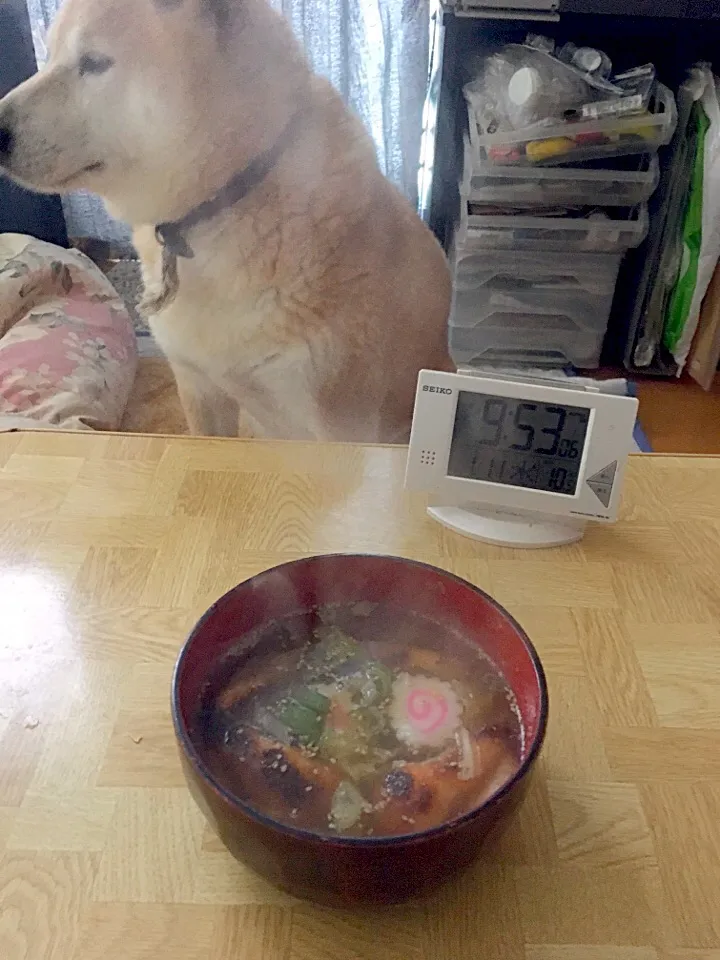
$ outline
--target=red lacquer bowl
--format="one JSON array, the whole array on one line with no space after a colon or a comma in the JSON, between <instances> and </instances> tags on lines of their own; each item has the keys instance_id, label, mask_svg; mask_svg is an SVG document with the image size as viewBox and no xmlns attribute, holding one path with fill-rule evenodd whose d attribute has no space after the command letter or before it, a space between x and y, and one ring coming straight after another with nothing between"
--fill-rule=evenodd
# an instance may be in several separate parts
<instances>
[{"instance_id":1,"label":"red lacquer bowl","mask_svg":"<svg viewBox=\"0 0 720 960\"><path fill-rule=\"evenodd\" d=\"M172 711L185 774L193 796L232 855L292 895L332 904L395 903L432 889L475 859L485 838L506 822L524 796L529 772L538 757L547 725L548 697L544 673L536 651L519 625L489 596L472 585L437 568L399 558L357 555L329 555L299 560L268 570L235 587L209 609L192 631L180 655L173 680ZM320 604L365 601L388 601L461 632L481 647L500 668L517 699L525 730L526 756L517 774L498 792L474 811L444 825L419 833L382 838L340 838L324 836L278 823L229 793L208 769L189 732L205 685L219 659L242 636L271 621Z\"/></svg>"}]
</instances>

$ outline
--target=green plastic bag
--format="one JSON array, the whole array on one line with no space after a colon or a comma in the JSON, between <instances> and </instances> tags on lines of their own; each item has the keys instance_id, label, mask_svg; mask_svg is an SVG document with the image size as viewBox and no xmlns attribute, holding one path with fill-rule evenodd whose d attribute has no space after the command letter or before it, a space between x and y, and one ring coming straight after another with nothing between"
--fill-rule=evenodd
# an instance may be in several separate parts
<instances>
[{"instance_id":1,"label":"green plastic bag","mask_svg":"<svg viewBox=\"0 0 720 960\"><path fill-rule=\"evenodd\" d=\"M697 100L692 109L692 120L697 126L696 148L693 166L693 170L683 225L683 250L680 271L666 309L663 336L664 345L672 353L680 340L688 318L696 287L702 238L702 221L705 153L705 140L709 125L709 120L701 102Z\"/></svg>"}]
</instances>

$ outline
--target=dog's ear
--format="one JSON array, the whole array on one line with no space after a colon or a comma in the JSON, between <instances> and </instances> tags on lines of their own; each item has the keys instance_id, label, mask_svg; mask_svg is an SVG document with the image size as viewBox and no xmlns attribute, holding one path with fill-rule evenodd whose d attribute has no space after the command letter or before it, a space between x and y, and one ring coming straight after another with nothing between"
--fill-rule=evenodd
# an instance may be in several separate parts
<instances>
[{"instance_id":1,"label":"dog's ear","mask_svg":"<svg viewBox=\"0 0 720 960\"><path fill-rule=\"evenodd\" d=\"M232 22L232 12L233 0L199 0L200 9L203 15L212 21L215 27L217 34L218 45L223 46L227 39L227 34ZM152 0L159 9L171 10L182 6L185 0Z\"/></svg>"},{"instance_id":2,"label":"dog's ear","mask_svg":"<svg viewBox=\"0 0 720 960\"><path fill-rule=\"evenodd\" d=\"M232 0L200 0L201 8L203 12L207 17L211 18L216 28L218 39L218 43L221 44L227 39L227 32L230 27L232 18Z\"/></svg>"}]
</instances>

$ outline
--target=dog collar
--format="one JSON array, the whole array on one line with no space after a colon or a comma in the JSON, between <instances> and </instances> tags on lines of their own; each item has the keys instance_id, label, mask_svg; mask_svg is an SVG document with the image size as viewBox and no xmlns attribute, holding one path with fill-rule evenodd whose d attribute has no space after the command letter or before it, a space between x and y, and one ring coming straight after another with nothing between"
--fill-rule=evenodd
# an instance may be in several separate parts
<instances>
[{"instance_id":1,"label":"dog collar","mask_svg":"<svg viewBox=\"0 0 720 960\"><path fill-rule=\"evenodd\" d=\"M194 252L187 239L187 233L199 224L210 220L222 211L235 205L252 192L265 178L277 162L296 134L301 116L299 111L292 118L276 142L266 151L256 157L242 170L237 173L212 197L196 206L180 219L156 224L155 235L157 240L167 253L175 257L194 258Z\"/></svg>"},{"instance_id":2,"label":"dog collar","mask_svg":"<svg viewBox=\"0 0 720 960\"><path fill-rule=\"evenodd\" d=\"M182 219L156 224L155 236L162 249L160 284L156 290L147 294L140 305L141 312L147 316L152 316L168 305L176 296L179 284L178 271L178 258L194 258L194 252L187 238L187 233L198 224L210 220L223 210L231 207L240 201L263 181L298 132L303 112L298 110L273 146L255 158L241 171L236 174L212 197L192 209Z\"/></svg>"}]
</instances>

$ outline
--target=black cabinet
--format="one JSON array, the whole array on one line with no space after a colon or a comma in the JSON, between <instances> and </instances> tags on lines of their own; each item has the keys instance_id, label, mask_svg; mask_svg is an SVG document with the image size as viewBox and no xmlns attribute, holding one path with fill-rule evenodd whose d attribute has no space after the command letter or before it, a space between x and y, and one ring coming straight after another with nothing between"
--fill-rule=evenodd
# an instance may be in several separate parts
<instances>
[{"instance_id":1,"label":"black cabinet","mask_svg":"<svg viewBox=\"0 0 720 960\"><path fill-rule=\"evenodd\" d=\"M435 120L431 146L426 146L421 162L432 169L432 176L426 178L422 212L441 241L445 240L448 221L457 205L457 179L462 157L462 131L465 125L465 108L462 95L463 64L506 43L520 41L528 31L548 33L559 41L572 40L581 45L598 46L608 51L617 69L624 69L646 61L653 61L664 84L675 90L683 80L688 67L698 61L714 62L717 70L720 63L720 0L560 0L560 16L558 22L464 16L456 16L450 6L444 8L433 31L435 41L434 60L437 76L429 91Z\"/></svg>"},{"instance_id":2,"label":"black cabinet","mask_svg":"<svg viewBox=\"0 0 720 960\"><path fill-rule=\"evenodd\" d=\"M688 5L687 16L691 18L710 19L715 19L720 18L720 2L717 0L689 0Z\"/></svg>"},{"instance_id":3,"label":"black cabinet","mask_svg":"<svg viewBox=\"0 0 720 960\"><path fill-rule=\"evenodd\" d=\"M600 0L560 0L559 11L563 13L621 17L628 16L661 18L666 17L682 18L687 16L688 0ZM700 0L710 5L715 5L713 0Z\"/></svg>"},{"instance_id":4,"label":"black cabinet","mask_svg":"<svg viewBox=\"0 0 720 960\"><path fill-rule=\"evenodd\" d=\"M717 73L720 66L720 0L559 0L559 16L553 21L522 20L522 16L498 18L487 16L458 16L450 6L444 7L433 24L433 64L421 161L421 212L440 241L447 247L460 207L458 182L463 160L463 134L467 125L467 108L461 90L467 79L467 67L508 42L520 42L528 32L545 33L560 43L571 40L581 46L596 46L608 52L618 72L648 61L653 62L663 83L675 92L680 87L690 66L699 61L714 63ZM648 250L648 242L626 256L618 285L618 293L607 342L612 348L608 358L617 363L629 338L628 318L633 316L636 279ZM660 203L660 190L651 199L650 235L657 238L660 228L653 233L653 224L665 223L653 214L653 203ZM672 145L661 156L661 166L667 166L662 158L672 156ZM647 372L666 372L655 366Z\"/></svg>"}]
</instances>

